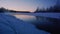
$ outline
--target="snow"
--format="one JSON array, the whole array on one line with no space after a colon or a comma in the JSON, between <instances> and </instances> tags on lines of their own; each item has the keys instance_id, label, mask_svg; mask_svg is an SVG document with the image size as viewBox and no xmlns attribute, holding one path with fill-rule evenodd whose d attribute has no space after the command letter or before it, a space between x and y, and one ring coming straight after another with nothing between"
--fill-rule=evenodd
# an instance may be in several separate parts
<instances>
[{"instance_id":1,"label":"snow","mask_svg":"<svg viewBox=\"0 0 60 34\"><path fill-rule=\"evenodd\" d=\"M0 34L50 34L50 33L45 31L36 29L34 25L27 23L26 23L21 20L20 20L13 16L12 15L0 14Z\"/></svg>"}]
</instances>

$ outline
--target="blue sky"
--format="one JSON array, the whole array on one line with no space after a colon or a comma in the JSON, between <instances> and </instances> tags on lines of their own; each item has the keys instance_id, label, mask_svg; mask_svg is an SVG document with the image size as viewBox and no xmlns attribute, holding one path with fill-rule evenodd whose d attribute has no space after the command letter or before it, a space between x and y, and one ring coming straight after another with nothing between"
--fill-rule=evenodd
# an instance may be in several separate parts
<instances>
[{"instance_id":1,"label":"blue sky","mask_svg":"<svg viewBox=\"0 0 60 34\"><path fill-rule=\"evenodd\" d=\"M56 1L57 0L0 0L0 7L2 7L12 10L23 11L27 11L34 12L38 6L39 7L41 8L39 9L44 8L45 8L55 5Z\"/></svg>"}]
</instances>

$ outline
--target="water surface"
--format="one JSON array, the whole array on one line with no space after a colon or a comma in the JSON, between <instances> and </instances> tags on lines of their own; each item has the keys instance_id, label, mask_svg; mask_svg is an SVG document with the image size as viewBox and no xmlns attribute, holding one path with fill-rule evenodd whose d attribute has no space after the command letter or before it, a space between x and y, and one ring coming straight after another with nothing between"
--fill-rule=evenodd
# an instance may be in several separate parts
<instances>
[{"instance_id":1,"label":"water surface","mask_svg":"<svg viewBox=\"0 0 60 34\"><path fill-rule=\"evenodd\" d=\"M51 33L57 33L55 34L59 33L60 29L60 19L53 18L47 17L36 16L26 15L14 15L16 18L17 16L17 18L29 23L33 23L36 27L37 29L44 30Z\"/></svg>"}]
</instances>

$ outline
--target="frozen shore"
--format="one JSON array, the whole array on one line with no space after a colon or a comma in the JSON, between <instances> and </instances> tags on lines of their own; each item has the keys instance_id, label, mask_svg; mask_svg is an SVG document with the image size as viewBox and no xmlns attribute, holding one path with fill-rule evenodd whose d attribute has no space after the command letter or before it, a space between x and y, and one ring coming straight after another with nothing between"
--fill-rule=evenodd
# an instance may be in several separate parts
<instances>
[{"instance_id":1,"label":"frozen shore","mask_svg":"<svg viewBox=\"0 0 60 34\"><path fill-rule=\"evenodd\" d=\"M20 20L13 16L4 14L0 14L0 34L51 34L45 31L36 29L34 25L27 23L26 23L21 20Z\"/></svg>"}]
</instances>

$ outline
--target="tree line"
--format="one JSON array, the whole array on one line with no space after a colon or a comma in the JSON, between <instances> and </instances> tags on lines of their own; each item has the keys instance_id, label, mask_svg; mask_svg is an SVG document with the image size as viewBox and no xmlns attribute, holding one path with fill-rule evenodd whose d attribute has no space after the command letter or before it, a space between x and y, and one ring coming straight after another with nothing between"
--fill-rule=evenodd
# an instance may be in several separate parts
<instances>
[{"instance_id":1,"label":"tree line","mask_svg":"<svg viewBox=\"0 0 60 34\"><path fill-rule=\"evenodd\" d=\"M31 13L28 11L20 11L10 10L6 9L3 7L0 8L0 13L10 12L11 13Z\"/></svg>"},{"instance_id":2,"label":"tree line","mask_svg":"<svg viewBox=\"0 0 60 34\"><path fill-rule=\"evenodd\" d=\"M58 12L59 14L60 10L60 6L56 5L52 6L48 8L44 9L46 8L40 9L39 10L39 6L34 13L38 13L43 12L43 13L48 12Z\"/></svg>"}]
</instances>

